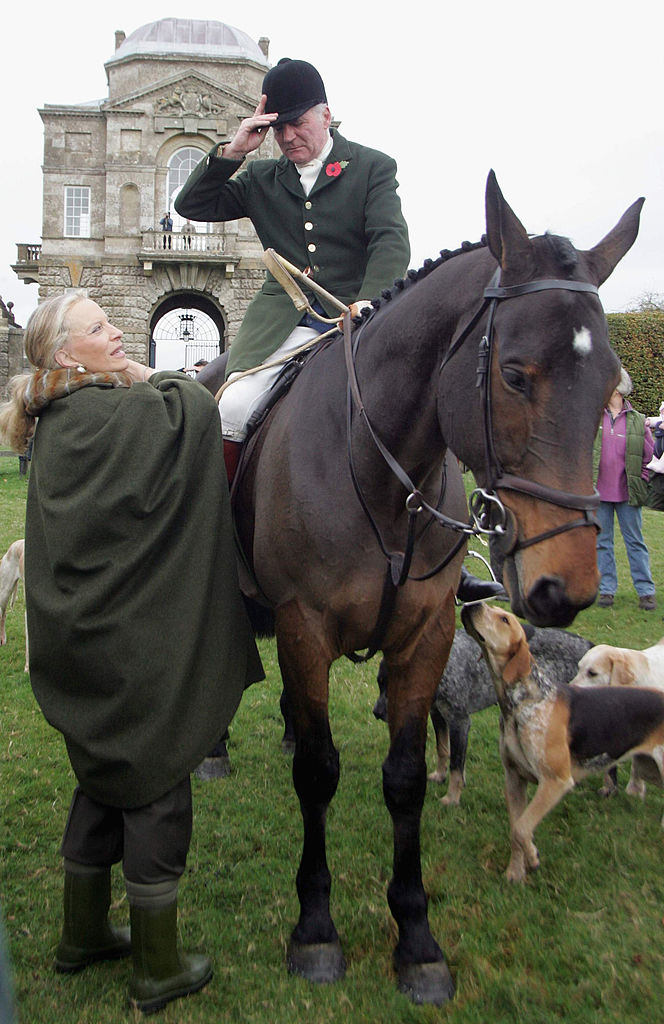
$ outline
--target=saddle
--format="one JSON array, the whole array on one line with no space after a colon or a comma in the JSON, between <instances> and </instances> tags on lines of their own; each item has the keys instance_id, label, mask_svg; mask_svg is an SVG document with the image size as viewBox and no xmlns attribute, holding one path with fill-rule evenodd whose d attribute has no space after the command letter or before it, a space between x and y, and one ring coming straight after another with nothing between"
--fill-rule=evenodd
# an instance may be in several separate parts
<instances>
[{"instance_id":1,"label":"saddle","mask_svg":"<svg viewBox=\"0 0 664 1024\"><path fill-rule=\"evenodd\" d=\"M278 376L271 387L252 414L247 424L247 435L243 443L238 463L230 489L230 495L240 588L244 596L261 605L270 606L256 579L252 562L241 542L237 529L236 509L238 488L269 413L286 394L306 363L316 350L302 353L285 363Z\"/></svg>"},{"instance_id":2,"label":"saddle","mask_svg":"<svg viewBox=\"0 0 664 1024\"><path fill-rule=\"evenodd\" d=\"M288 391L303 367L310 353L303 353L285 363L271 387L252 414L247 423L247 442L262 424L271 410Z\"/></svg>"}]
</instances>

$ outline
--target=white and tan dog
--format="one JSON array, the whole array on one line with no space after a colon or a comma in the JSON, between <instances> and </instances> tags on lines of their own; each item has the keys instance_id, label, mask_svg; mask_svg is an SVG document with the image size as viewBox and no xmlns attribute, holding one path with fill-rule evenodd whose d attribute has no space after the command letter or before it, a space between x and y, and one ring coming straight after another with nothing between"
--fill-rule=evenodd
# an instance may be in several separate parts
<instances>
[{"instance_id":1,"label":"white and tan dog","mask_svg":"<svg viewBox=\"0 0 664 1024\"><path fill-rule=\"evenodd\" d=\"M655 645L640 651L601 644L588 651L579 661L577 674L570 682L582 686L596 685L629 686L645 686L664 690L664 638ZM645 798L646 782L650 776L642 760L638 759L633 762L629 781L625 789L628 794ZM609 796L618 791L614 772L612 778L607 777L601 794Z\"/></svg>"},{"instance_id":2,"label":"white and tan dog","mask_svg":"<svg viewBox=\"0 0 664 1024\"><path fill-rule=\"evenodd\" d=\"M0 561L0 645L6 645L6 631L5 627L7 610L13 609L19 582L24 580L24 540L20 539L12 543ZM27 619L25 625L26 649L25 671L29 671L28 641L27 634Z\"/></svg>"},{"instance_id":3,"label":"white and tan dog","mask_svg":"<svg viewBox=\"0 0 664 1024\"><path fill-rule=\"evenodd\" d=\"M505 875L510 881L523 882L528 871L539 867L539 855L532 838L536 826L576 783L588 775L602 771L624 759L641 757L656 771L661 785L664 779L664 693L651 688L557 686L539 670L528 648L524 629L513 614L487 605L465 605L461 613L464 628L480 645L494 681L501 712L501 756L505 773L505 791L511 831L511 859ZM538 784L534 798L527 804L527 782Z\"/></svg>"},{"instance_id":4,"label":"white and tan dog","mask_svg":"<svg viewBox=\"0 0 664 1024\"><path fill-rule=\"evenodd\" d=\"M643 650L635 650L602 644L597 645L591 649L580 659L577 674L571 682L577 685L635 685L659 688L664 690L664 638L655 645Z\"/></svg>"}]
</instances>

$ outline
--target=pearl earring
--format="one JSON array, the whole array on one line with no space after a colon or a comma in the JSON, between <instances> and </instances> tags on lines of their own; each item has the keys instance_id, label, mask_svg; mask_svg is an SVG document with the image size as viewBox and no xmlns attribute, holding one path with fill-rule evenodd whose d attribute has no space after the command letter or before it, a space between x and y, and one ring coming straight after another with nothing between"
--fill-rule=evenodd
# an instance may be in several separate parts
<instances>
[{"instance_id":1,"label":"pearl earring","mask_svg":"<svg viewBox=\"0 0 664 1024\"><path fill-rule=\"evenodd\" d=\"M79 373L84 373L86 368L83 365L79 364L76 368Z\"/></svg>"}]
</instances>

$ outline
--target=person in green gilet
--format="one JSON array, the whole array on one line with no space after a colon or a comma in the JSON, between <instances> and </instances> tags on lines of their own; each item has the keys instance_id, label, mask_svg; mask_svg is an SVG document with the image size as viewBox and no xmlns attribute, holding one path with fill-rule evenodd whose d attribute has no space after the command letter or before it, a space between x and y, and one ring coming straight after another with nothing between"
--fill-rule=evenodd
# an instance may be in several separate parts
<instances>
[{"instance_id":1,"label":"person in green gilet","mask_svg":"<svg viewBox=\"0 0 664 1024\"><path fill-rule=\"evenodd\" d=\"M642 507L647 501L648 464L653 455L653 439L644 415L636 411L627 399L632 390L632 382L625 368L621 366L621 377L604 410L594 449L594 462L596 485L601 499L597 515L600 529L597 541L597 556L600 581L598 607L613 607L617 585L617 573L614 548L614 522L617 518L625 546L632 580L641 610L652 611L656 608L656 593L650 567L649 553L642 534Z\"/></svg>"}]
</instances>

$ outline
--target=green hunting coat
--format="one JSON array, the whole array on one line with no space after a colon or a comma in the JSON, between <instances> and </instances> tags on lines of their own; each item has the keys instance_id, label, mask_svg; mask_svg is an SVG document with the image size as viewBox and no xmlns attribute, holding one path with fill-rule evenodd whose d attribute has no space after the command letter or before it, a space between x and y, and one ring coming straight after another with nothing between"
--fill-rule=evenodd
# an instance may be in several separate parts
<instances>
[{"instance_id":1,"label":"green hunting coat","mask_svg":"<svg viewBox=\"0 0 664 1024\"><path fill-rule=\"evenodd\" d=\"M213 398L203 387L180 373L157 373L147 382L125 387L87 386L48 405L38 419L28 492L26 527L26 584L31 684L46 719L64 735L73 770L83 791L102 804L124 808L140 807L162 796L191 772L220 738L238 706L245 685L264 677L239 590L218 411Z\"/></svg>"},{"instance_id":2,"label":"green hunting coat","mask_svg":"<svg viewBox=\"0 0 664 1024\"><path fill-rule=\"evenodd\" d=\"M249 217L265 250L270 247L301 270L307 269L315 281L345 303L376 297L406 272L410 253L408 232L397 193L396 164L390 156L348 141L333 129L333 146L311 191L306 197L295 164L284 156L279 159L257 159L249 161L243 171L236 175L243 162L217 157L215 146L193 171L174 203L179 214L197 221L217 222ZM301 314L268 271L262 288L250 304L230 352L227 374L258 365L282 344L299 321Z\"/></svg>"}]
</instances>

